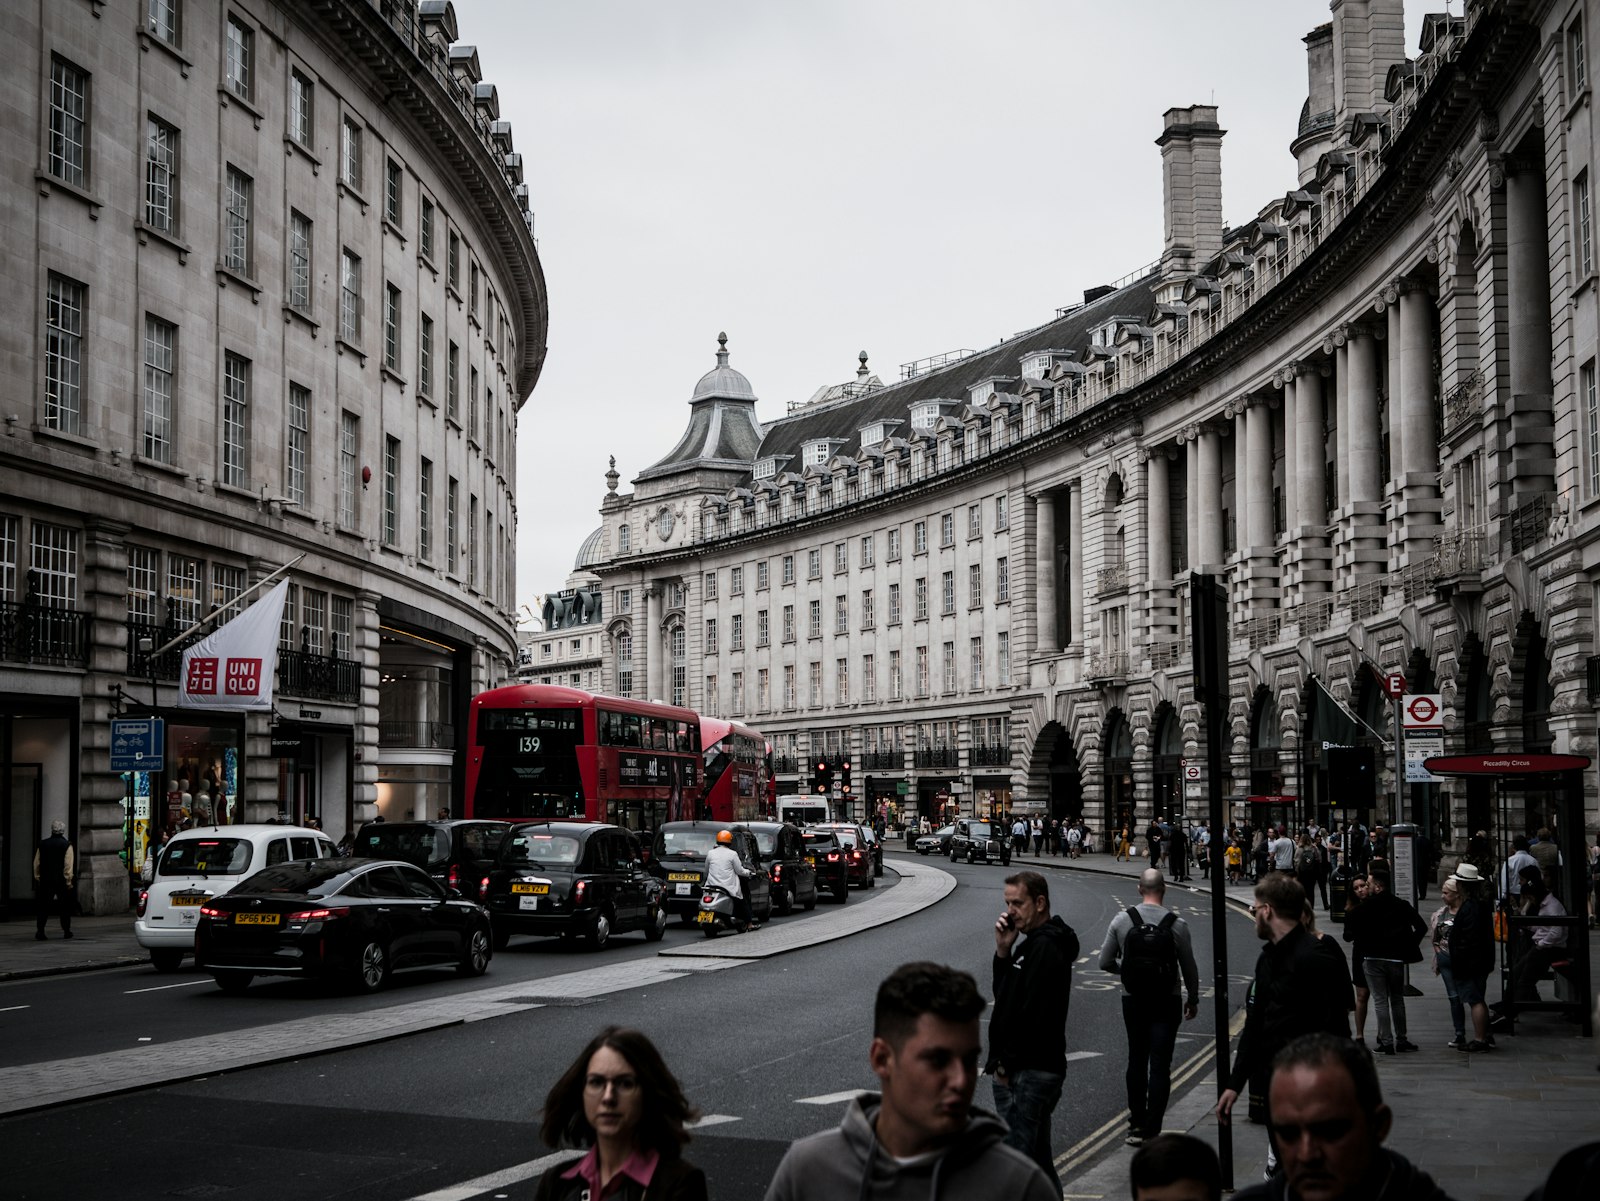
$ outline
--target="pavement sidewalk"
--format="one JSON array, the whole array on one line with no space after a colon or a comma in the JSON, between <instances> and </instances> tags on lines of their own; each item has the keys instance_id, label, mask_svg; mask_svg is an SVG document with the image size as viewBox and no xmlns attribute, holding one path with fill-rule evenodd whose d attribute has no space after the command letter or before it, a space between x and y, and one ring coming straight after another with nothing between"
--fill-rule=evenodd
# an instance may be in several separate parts
<instances>
[{"instance_id":1,"label":"pavement sidewalk","mask_svg":"<svg viewBox=\"0 0 1600 1201\"><path fill-rule=\"evenodd\" d=\"M73 939L62 939L59 920L52 918L47 928L47 942L35 941L35 920L30 916L18 917L0 924L0 981L115 967L147 961L149 953L139 946L134 936L134 915L131 910L120 914L73 917L72 922Z\"/></svg>"}]
</instances>

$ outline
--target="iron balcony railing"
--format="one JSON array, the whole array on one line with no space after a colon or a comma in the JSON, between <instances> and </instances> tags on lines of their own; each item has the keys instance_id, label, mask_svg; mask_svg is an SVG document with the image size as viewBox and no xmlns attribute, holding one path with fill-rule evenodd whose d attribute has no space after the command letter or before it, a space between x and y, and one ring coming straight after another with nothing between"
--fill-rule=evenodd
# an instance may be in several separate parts
<instances>
[{"instance_id":1,"label":"iron balcony railing","mask_svg":"<svg viewBox=\"0 0 1600 1201\"><path fill-rule=\"evenodd\" d=\"M1434 553L1429 561L1429 571L1435 579L1447 579L1481 572L1485 565L1484 551L1488 532L1487 527L1479 526L1460 530L1447 530L1434 538Z\"/></svg>"},{"instance_id":2,"label":"iron balcony railing","mask_svg":"<svg viewBox=\"0 0 1600 1201\"><path fill-rule=\"evenodd\" d=\"M1164 670L1173 668L1188 660L1189 652L1187 643L1182 640L1163 639L1152 642L1149 647L1148 652L1152 670Z\"/></svg>"},{"instance_id":3,"label":"iron balcony railing","mask_svg":"<svg viewBox=\"0 0 1600 1201\"><path fill-rule=\"evenodd\" d=\"M1450 390L1443 399L1442 405L1444 433L1449 434L1464 425L1482 417L1484 406L1485 378L1481 372L1474 372Z\"/></svg>"},{"instance_id":4,"label":"iron balcony railing","mask_svg":"<svg viewBox=\"0 0 1600 1201\"><path fill-rule=\"evenodd\" d=\"M1235 625L1232 636L1235 641L1243 641L1253 650L1276 645L1280 640L1284 614L1280 611L1273 611L1251 617Z\"/></svg>"},{"instance_id":5,"label":"iron balcony railing","mask_svg":"<svg viewBox=\"0 0 1600 1201\"><path fill-rule=\"evenodd\" d=\"M972 766L1009 766L1012 760L1012 753L1010 745L974 745L969 752L969 761Z\"/></svg>"},{"instance_id":6,"label":"iron balcony railing","mask_svg":"<svg viewBox=\"0 0 1600 1201\"><path fill-rule=\"evenodd\" d=\"M1130 656L1125 652L1102 652L1094 655L1089 659L1088 676L1091 680L1110 680L1127 678L1129 671Z\"/></svg>"},{"instance_id":7,"label":"iron balcony railing","mask_svg":"<svg viewBox=\"0 0 1600 1201\"><path fill-rule=\"evenodd\" d=\"M796 773L799 769L798 759L794 756L774 755L773 760L773 773Z\"/></svg>"},{"instance_id":8,"label":"iron balcony railing","mask_svg":"<svg viewBox=\"0 0 1600 1201\"><path fill-rule=\"evenodd\" d=\"M914 754L914 765L919 768L953 768L959 766L959 752L954 748L918 748Z\"/></svg>"},{"instance_id":9,"label":"iron balcony railing","mask_svg":"<svg viewBox=\"0 0 1600 1201\"><path fill-rule=\"evenodd\" d=\"M864 770L898 770L903 768L904 762L903 752L897 749L866 750L861 756L860 761Z\"/></svg>"},{"instance_id":10,"label":"iron balcony railing","mask_svg":"<svg viewBox=\"0 0 1600 1201\"><path fill-rule=\"evenodd\" d=\"M455 728L451 723L436 721L412 722L390 721L379 721L379 747L422 749L453 749L455 745Z\"/></svg>"},{"instance_id":11,"label":"iron balcony railing","mask_svg":"<svg viewBox=\"0 0 1600 1201\"><path fill-rule=\"evenodd\" d=\"M79 610L26 600L0 602L0 660L54 666L87 666L89 614Z\"/></svg>"},{"instance_id":12,"label":"iron balcony railing","mask_svg":"<svg viewBox=\"0 0 1600 1201\"><path fill-rule=\"evenodd\" d=\"M353 703L358 699L360 671L356 660L292 650L279 650L277 689L284 694L306 698Z\"/></svg>"},{"instance_id":13,"label":"iron balcony railing","mask_svg":"<svg viewBox=\"0 0 1600 1201\"><path fill-rule=\"evenodd\" d=\"M174 624L131 618L125 622L127 634L126 671L131 678L143 680L175 681L179 678L183 652L206 635L197 632L161 654L147 654L140 649L141 640L148 639L152 650L163 646L178 634L184 627Z\"/></svg>"}]
</instances>

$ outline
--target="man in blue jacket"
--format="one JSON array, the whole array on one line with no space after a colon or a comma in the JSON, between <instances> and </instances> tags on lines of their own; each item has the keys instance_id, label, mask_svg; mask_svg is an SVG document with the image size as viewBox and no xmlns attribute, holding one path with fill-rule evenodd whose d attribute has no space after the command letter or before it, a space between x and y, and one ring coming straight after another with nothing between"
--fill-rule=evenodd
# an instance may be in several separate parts
<instances>
[{"instance_id":1,"label":"man in blue jacket","mask_svg":"<svg viewBox=\"0 0 1600 1201\"><path fill-rule=\"evenodd\" d=\"M1065 1029L1071 992L1071 970L1080 948L1078 936L1060 917L1051 915L1047 880L1037 872L1023 871L1005 879L1006 909L994 926L996 951L992 966L995 1006L990 1026L990 1048L984 1071L992 1076L996 1113L1011 1128L1006 1143L1034 1159L1060 1191L1051 1144L1051 1119L1063 1087L1066 1070Z\"/></svg>"}]
</instances>

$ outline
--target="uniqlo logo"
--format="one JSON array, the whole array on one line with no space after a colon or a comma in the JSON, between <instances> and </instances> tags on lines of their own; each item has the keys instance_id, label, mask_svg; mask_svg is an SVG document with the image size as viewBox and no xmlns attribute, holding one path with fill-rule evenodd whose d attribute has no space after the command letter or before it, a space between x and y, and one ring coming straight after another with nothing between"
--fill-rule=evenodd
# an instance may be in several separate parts
<instances>
[{"instance_id":1,"label":"uniqlo logo","mask_svg":"<svg viewBox=\"0 0 1600 1201\"><path fill-rule=\"evenodd\" d=\"M262 662L260 658L230 658L227 662L225 685L225 694L231 696L255 696L259 694Z\"/></svg>"},{"instance_id":2,"label":"uniqlo logo","mask_svg":"<svg viewBox=\"0 0 1600 1201\"><path fill-rule=\"evenodd\" d=\"M190 660L187 678L185 684L185 691L192 694L215 694L217 689L218 660L214 658L195 657Z\"/></svg>"}]
</instances>

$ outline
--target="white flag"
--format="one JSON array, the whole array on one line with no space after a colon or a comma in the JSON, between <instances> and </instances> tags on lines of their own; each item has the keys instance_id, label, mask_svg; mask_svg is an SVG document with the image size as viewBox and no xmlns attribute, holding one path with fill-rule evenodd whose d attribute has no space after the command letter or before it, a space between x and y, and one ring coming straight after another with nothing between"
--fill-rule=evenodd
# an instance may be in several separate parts
<instances>
[{"instance_id":1,"label":"white flag","mask_svg":"<svg viewBox=\"0 0 1600 1201\"><path fill-rule=\"evenodd\" d=\"M280 628L289 582L283 579L237 616L183 652L178 703L180 707L252 710L271 710L278 655Z\"/></svg>"}]
</instances>

